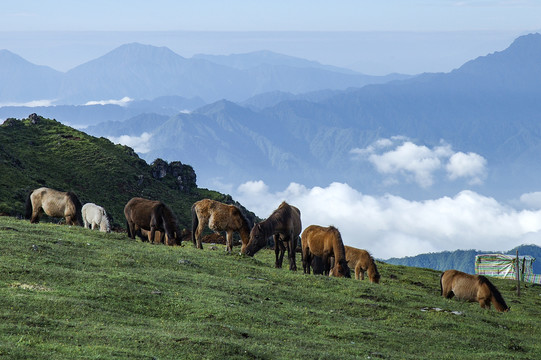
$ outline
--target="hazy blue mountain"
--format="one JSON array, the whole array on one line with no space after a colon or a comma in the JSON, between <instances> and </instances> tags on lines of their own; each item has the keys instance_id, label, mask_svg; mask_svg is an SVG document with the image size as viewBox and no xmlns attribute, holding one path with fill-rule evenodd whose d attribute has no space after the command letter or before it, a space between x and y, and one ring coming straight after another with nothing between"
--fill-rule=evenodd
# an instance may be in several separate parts
<instances>
[{"instance_id":1,"label":"hazy blue mountain","mask_svg":"<svg viewBox=\"0 0 541 360\"><path fill-rule=\"evenodd\" d=\"M263 92L281 91L299 93L331 89L345 89L349 87L359 87L372 83L381 83L410 77L405 75L369 76L306 60L268 52L234 55L231 61L219 61L220 57L204 56L185 58L164 47L133 43L123 45L100 57L80 65L64 73L57 72L49 68L36 66L4 50L0 55L1 75L0 92L3 102L12 101L19 102L33 100L54 99L56 104L80 105L92 101L117 100L127 97L137 100L148 100L161 97L176 96L187 98L199 98L204 102L212 102L222 99L241 101Z\"/></svg>"},{"instance_id":2,"label":"hazy blue mountain","mask_svg":"<svg viewBox=\"0 0 541 360\"><path fill-rule=\"evenodd\" d=\"M520 256L528 255L537 258L533 265L533 270L535 274L541 274L541 247L534 245L522 245L518 247L505 252L492 250L490 251L466 250L447 251L435 253L421 254L416 256L400 258L393 258L382 261L390 264L410 266L427 268L444 271L450 269L454 269L472 274L475 274L475 256L482 254L502 253L509 255L516 255L517 249Z\"/></svg>"},{"instance_id":3,"label":"hazy blue mountain","mask_svg":"<svg viewBox=\"0 0 541 360\"><path fill-rule=\"evenodd\" d=\"M458 151L478 153L488 160L490 170L483 189L489 194L514 195L537 189L541 170L538 164L538 156L541 145L541 124L538 120L541 112L541 74L538 66L541 62L541 35L534 34L519 38L505 50L478 58L449 73L426 74L410 79L343 91L313 101L280 93L270 93L267 105L253 107L249 110L223 102L209 105L188 115L179 115L175 120L183 123L182 134L174 127L155 131L156 136L165 139L150 153L142 155L147 159L160 156L170 160L177 159L192 164L199 174L229 177L236 180L262 178L270 185L282 186L294 181L309 185L327 184L332 181L344 181L366 192L372 191L406 193L411 197L439 195L462 189L466 183L444 183L436 188L420 189L415 184L383 186L381 178L368 163L353 162L349 153L352 148L364 148L379 138L403 135L429 146L437 146L443 138ZM211 128L191 134L190 121ZM186 138L195 136L198 141L177 142L176 137ZM252 168L256 164L265 164L257 168L257 177ZM225 125L236 131L225 131Z\"/></svg>"},{"instance_id":4,"label":"hazy blue mountain","mask_svg":"<svg viewBox=\"0 0 541 360\"><path fill-rule=\"evenodd\" d=\"M36 65L29 62L17 55L7 50L0 50L0 105L8 103L21 103L36 100L53 100L57 94L59 85L63 74L49 67Z\"/></svg>"}]
</instances>

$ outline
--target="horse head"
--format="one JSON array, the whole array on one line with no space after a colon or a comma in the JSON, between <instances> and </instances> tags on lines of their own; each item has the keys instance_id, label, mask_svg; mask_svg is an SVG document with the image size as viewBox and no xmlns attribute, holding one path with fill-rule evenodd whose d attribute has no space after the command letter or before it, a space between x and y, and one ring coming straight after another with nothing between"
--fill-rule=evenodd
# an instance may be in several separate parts
<instances>
[{"instance_id":1,"label":"horse head","mask_svg":"<svg viewBox=\"0 0 541 360\"><path fill-rule=\"evenodd\" d=\"M250 256L254 256L257 251L266 246L267 242L267 238L269 237L261 223L257 223L259 224L255 224L250 233L249 241L247 245L244 249L244 254Z\"/></svg>"},{"instance_id":2,"label":"horse head","mask_svg":"<svg viewBox=\"0 0 541 360\"><path fill-rule=\"evenodd\" d=\"M345 260L343 260L339 262L335 264L335 265L331 270L328 276L352 278L351 277L350 270Z\"/></svg>"}]
</instances>

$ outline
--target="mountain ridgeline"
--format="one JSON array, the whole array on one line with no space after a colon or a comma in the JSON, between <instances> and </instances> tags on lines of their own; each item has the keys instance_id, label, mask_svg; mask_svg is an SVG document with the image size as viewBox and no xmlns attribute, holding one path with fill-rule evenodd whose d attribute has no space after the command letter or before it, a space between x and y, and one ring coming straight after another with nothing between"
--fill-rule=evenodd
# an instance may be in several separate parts
<instances>
[{"instance_id":1,"label":"mountain ridgeline","mask_svg":"<svg viewBox=\"0 0 541 360\"><path fill-rule=\"evenodd\" d=\"M115 144L104 138L96 138L55 121L33 114L29 118L21 120L7 119L0 127L0 213L13 216L20 216L24 215L26 198L31 190L44 186L65 191L73 191L82 203L92 202L103 206L112 218L115 227L122 228L126 225L123 210L129 199L136 196L162 201L170 206L176 215L181 228L191 229L191 207L194 202L206 197L239 206L248 218L253 222L256 216L234 201L230 196L197 187L195 172L192 167L179 161L167 162L158 158L149 165L143 160L129 147Z\"/></svg>"},{"instance_id":2,"label":"mountain ridgeline","mask_svg":"<svg viewBox=\"0 0 541 360\"><path fill-rule=\"evenodd\" d=\"M488 193L509 197L535 190L541 169L538 165L538 150L541 146L541 123L537 121L541 108L541 92L538 85L541 81L541 34L532 34L516 39L507 49L472 60L450 73L424 74L409 79L342 90L323 90L301 94L279 91L260 94L240 103L225 99L169 117L157 126L140 128L144 116L116 123L111 122L90 127L86 131L97 136L140 135L144 130L159 140L152 143L148 152L140 155L148 161L158 157L171 161L180 153L206 179L225 178L237 183L260 178L273 187L283 187L294 181L313 187L339 180L369 193L406 193L412 196L434 196L459 191L470 184L465 181L444 181L432 188L420 189L410 184L386 184L370 163L356 159L350 151L356 148L366 148L379 139L397 136L405 137L420 145L435 147L447 142L456 151L479 154L487 160L489 169L483 187Z\"/></svg>"},{"instance_id":3,"label":"mountain ridgeline","mask_svg":"<svg viewBox=\"0 0 541 360\"><path fill-rule=\"evenodd\" d=\"M390 264L410 266L444 271L450 269L454 269L475 275L475 255L486 254L500 253L514 256L518 250L520 256L528 255L537 259L533 264L533 272L536 274L541 274L541 247L534 245L522 245L506 252L496 251L461 250L451 251L447 251L436 253L420 254L415 256L400 258L392 258L383 261Z\"/></svg>"},{"instance_id":4,"label":"mountain ridgeline","mask_svg":"<svg viewBox=\"0 0 541 360\"><path fill-rule=\"evenodd\" d=\"M328 89L345 89L349 87L358 87L371 83L379 83L410 77L405 75L371 76L330 66L325 66L311 61L273 53L267 51L236 55L231 57L232 61L226 61L221 57L206 56L202 55L191 58L185 58L164 47L158 47L136 43L123 45L100 57L80 65L64 73L45 66L34 65L7 50L0 50L0 94L3 103L22 103L37 100L54 100L57 105L77 105L99 100L120 99L127 97L138 100L150 100L160 97L173 95L188 98L199 98L208 103L224 98L234 101L241 101L260 93L278 90L297 93Z\"/></svg>"}]
</instances>

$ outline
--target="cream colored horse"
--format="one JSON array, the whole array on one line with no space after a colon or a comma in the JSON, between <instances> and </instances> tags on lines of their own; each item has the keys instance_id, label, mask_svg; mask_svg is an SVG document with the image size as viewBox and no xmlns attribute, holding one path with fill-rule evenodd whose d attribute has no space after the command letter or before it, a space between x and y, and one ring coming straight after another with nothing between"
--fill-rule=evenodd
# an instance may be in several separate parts
<instances>
[{"instance_id":1,"label":"cream colored horse","mask_svg":"<svg viewBox=\"0 0 541 360\"><path fill-rule=\"evenodd\" d=\"M104 208L93 203L86 203L82 208L82 213L84 225L85 228L90 228L93 230L99 226L99 231L104 232L110 232L110 226L105 209Z\"/></svg>"}]
</instances>

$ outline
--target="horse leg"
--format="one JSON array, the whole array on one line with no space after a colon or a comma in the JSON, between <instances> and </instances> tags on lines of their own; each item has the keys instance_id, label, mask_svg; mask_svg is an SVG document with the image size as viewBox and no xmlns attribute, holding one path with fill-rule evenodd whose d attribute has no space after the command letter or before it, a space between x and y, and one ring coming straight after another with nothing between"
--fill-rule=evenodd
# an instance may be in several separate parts
<instances>
[{"instance_id":1,"label":"horse leg","mask_svg":"<svg viewBox=\"0 0 541 360\"><path fill-rule=\"evenodd\" d=\"M288 256L290 263L290 265L289 270L294 271L298 270L297 269L295 256L296 258L296 239L295 237L291 235L290 237L290 241L288 243Z\"/></svg>"},{"instance_id":2,"label":"horse leg","mask_svg":"<svg viewBox=\"0 0 541 360\"><path fill-rule=\"evenodd\" d=\"M324 274L325 276L329 276L330 270L330 259L328 255L324 254L322 257L322 259L324 270Z\"/></svg>"},{"instance_id":3,"label":"horse leg","mask_svg":"<svg viewBox=\"0 0 541 360\"><path fill-rule=\"evenodd\" d=\"M275 254L276 258L275 265L276 268L281 268L285 251L285 247L283 243L280 241L279 236L278 234L274 235L275 250Z\"/></svg>"},{"instance_id":4,"label":"horse leg","mask_svg":"<svg viewBox=\"0 0 541 360\"><path fill-rule=\"evenodd\" d=\"M199 223L195 232L195 239L196 241L194 245L199 249L203 249L202 243L201 240L201 235L206 224L208 223L208 219L204 218L202 218L199 222Z\"/></svg>"},{"instance_id":5,"label":"horse leg","mask_svg":"<svg viewBox=\"0 0 541 360\"><path fill-rule=\"evenodd\" d=\"M30 222L33 223L37 223L39 222L42 211L42 210L41 206L39 209L33 210Z\"/></svg>"},{"instance_id":6,"label":"horse leg","mask_svg":"<svg viewBox=\"0 0 541 360\"><path fill-rule=\"evenodd\" d=\"M233 231L229 230L230 231L226 231L226 251L229 253L233 252L232 251Z\"/></svg>"},{"instance_id":7,"label":"horse leg","mask_svg":"<svg viewBox=\"0 0 541 360\"><path fill-rule=\"evenodd\" d=\"M312 260L311 255L309 251L308 247L306 247L302 249L302 259L303 269L305 274L310 274L310 269Z\"/></svg>"}]
</instances>

